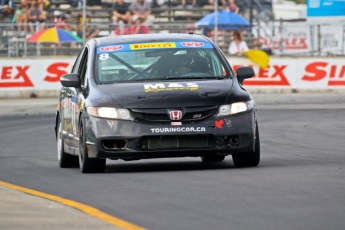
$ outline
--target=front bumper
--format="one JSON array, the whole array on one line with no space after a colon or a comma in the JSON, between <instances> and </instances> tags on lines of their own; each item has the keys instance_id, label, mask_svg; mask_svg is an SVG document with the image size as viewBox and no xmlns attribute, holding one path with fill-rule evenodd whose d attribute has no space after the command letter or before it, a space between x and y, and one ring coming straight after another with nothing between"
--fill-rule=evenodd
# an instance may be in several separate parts
<instances>
[{"instance_id":1,"label":"front bumper","mask_svg":"<svg viewBox=\"0 0 345 230\"><path fill-rule=\"evenodd\" d=\"M85 116L85 122L88 153L90 158L105 158L129 160L170 157L204 156L211 154L217 154L226 155L243 152L254 152L254 140L256 116L254 108L251 111L221 118L213 116L203 121L195 122L182 122L182 125L172 125L171 122L165 123L148 123L98 118L90 116ZM109 146L109 142L124 143L117 147ZM237 143L233 143L233 138L237 138Z\"/></svg>"}]
</instances>

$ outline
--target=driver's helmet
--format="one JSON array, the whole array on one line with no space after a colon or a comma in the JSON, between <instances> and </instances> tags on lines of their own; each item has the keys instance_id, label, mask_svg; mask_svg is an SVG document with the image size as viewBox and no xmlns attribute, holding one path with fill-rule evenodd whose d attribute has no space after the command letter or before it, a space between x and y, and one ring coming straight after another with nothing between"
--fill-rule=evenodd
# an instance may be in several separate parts
<instances>
[{"instance_id":1,"label":"driver's helmet","mask_svg":"<svg viewBox=\"0 0 345 230\"><path fill-rule=\"evenodd\" d=\"M177 61L176 74L179 75L183 75L194 71L195 64L193 58L182 57L178 60Z\"/></svg>"}]
</instances>

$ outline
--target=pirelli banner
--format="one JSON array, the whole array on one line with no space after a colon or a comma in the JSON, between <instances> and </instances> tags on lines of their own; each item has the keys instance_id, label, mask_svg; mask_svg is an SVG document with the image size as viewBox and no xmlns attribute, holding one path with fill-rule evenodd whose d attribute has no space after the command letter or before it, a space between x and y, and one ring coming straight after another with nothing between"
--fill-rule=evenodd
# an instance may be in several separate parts
<instances>
[{"instance_id":1,"label":"pirelli banner","mask_svg":"<svg viewBox=\"0 0 345 230\"><path fill-rule=\"evenodd\" d=\"M257 74L252 78L244 81L244 86L250 89L312 89L345 89L345 61L341 58L312 57L298 58L291 58L271 57L270 64L267 69L261 69L245 58L235 57L229 57L228 60L235 70L241 66L252 66ZM11 91L59 90L61 86L59 81L62 74L69 73L72 67L74 60L72 57L57 59L40 59L28 60L22 59L0 60L0 87L1 97Z\"/></svg>"}]
</instances>

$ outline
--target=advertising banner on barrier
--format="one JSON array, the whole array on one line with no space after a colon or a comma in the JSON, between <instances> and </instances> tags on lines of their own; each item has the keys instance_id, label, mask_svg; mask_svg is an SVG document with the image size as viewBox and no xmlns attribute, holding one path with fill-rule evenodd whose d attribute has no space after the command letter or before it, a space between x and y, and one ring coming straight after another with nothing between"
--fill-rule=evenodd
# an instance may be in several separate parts
<instances>
[{"instance_id":1,"label":"advertising banner on barrier","mask_svg":"<svg viewBox=\"0 0 345 230\"><path fill-rule=\"evenodd\" d=\"M280 47L280 44L275 44L273 49L278 50L283 49L283 53L308 53L313 51L316 50L315 46L316 45L312 43L312 38L315 42L317 38L313 39L312 37L314 33L310 32L311 28L309 25L303 24L299 24L285 23L282 32L281 37L282 35L282 42L283 47Z\"/></svg>"},{"instance_id":2,"label":"advertising banner on barrier","mask_svg":"<svg viewBox=\"0 0 345 230\"><path fill-rule=\"evenodd\" d=\"M343 41L344 37L344 30L343 25L321 25L320 28L321 36L320 45L322 48L322 52L325 53L336 54L340 55L344 53L344 45Z\"/></svg>"},{"instance_id":3,"label":"advertising banner on barrier","mask_svg":"<svg viewBox=\"0 0 345 230\"><path fill-rule=\"evenodd\" d=\"M261 69L246 58L232 57L228 59L234 70L241 66L252 66L257 74L252 78L244 81L244 86L249 88L266 89L345 89L345 65L342 58L289 58L271 57L270 66L266 69ZM57 90L61 89L60 78L64 73L69 73L75 60L69 58L67 59L56 59L46 60L42 59L28 60L23 59L3 60L0 61L0 92L17 91L23 91L27 90L31 91L40 90Z\"/></svg>"},{"instance_id":4,"label":"advertising banner on barrier","mask_svg":"<svg viewBox=\"0 0 345 230\"><path fill-rule=\"evenodd\" d=\"M0 90L15 90L13 89L30 90L34 89L37 90L45 90L60 89L60 76L66 73L69 73L71 69L74 62L72 59L68 59L36 60L15 59L11 60L0 60Z\"/></svg>"},{"instance_id":5,"label":"advertising banner on barrier","mask_svg":"<svg viewBox=\"0 0 345 230\"><path fill-rule=\"evenodd\" d=\"M282 29L281 33L271 38L267 37L260 37L256 42L261 45L261 48L271 48L278 54L292 54L299 53L297 54L306 53L317 51L317 48L316 26L311 25L304 23L284 23ZM340 29L339 33L343 32Z\"/></svg>"}]
</instances>

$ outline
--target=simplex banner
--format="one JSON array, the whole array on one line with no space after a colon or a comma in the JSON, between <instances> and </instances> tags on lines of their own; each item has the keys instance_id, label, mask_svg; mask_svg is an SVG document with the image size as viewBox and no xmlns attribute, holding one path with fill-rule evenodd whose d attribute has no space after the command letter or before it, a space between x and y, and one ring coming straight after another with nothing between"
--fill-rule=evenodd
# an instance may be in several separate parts
<instances>
[{"instance_id":1,"label":"simplex banner","mask_svg":"<svg viewBox=\"0 0 345 230\"><path fill-rule=\"evenodd\" d=\"M249 60L243 57L232 57L228 59L234 70L241 66L252 66L257 74L252 78L244 81L244 86L248 88L269 89L336 89L345 89L345 64L342 58L311 57L299 58L291 58L271 57L270 64L267 69L261 69ZM74 59L68 58L54 59L48 60L44 59L26 60L22 59L0 60L0 92L19 91L23 91L28 90L32 91L39 90L58 90L62 87L59 81L61 76L66 73L69 73L74 63Z\"/></svg>"}]
</instances>

